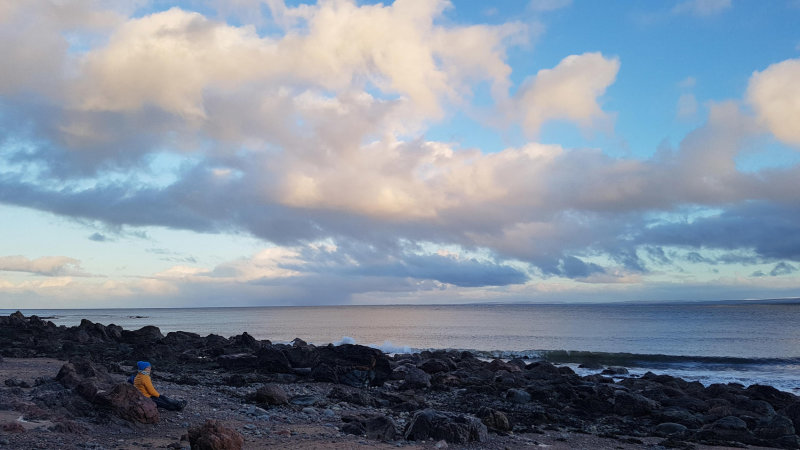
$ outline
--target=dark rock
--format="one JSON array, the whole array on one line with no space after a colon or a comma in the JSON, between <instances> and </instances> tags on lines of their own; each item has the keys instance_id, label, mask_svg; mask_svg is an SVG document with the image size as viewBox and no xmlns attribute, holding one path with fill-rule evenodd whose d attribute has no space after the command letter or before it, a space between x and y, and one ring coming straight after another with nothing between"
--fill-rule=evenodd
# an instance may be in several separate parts
<instances>
[{"instance_id":1,"label":"dark rock","mask_svg":"<svg viewBox=\"0 0 800 450\"><path fill-rule=\"evenodd\" d=\"M267 345L259 349L256 354L258 361L258 369L263 372L270 373L291 373L291 366L283 351L275 345Z\"/></svg>"},{"instance_id":2,"label":"dark rock","mask_svg":"<svg viewBox=\"0 0 800 450\"><path fill-rule=\"evenodd\" d=\"M681 438L685 437L688 433L688 428L681 424L669 422L659 424L655 429L655 433L659 436L677 438Z\"/></svg>"},{"instance_id":3,"label":"dark rock","mask_svg":"<svg viewBox=\"0 0 800 450\"><path fill-rule=\"evenodd\" d=\"M776 410L783 409L798 401L799 400L797 396L790 393L781 391L771 386L768 386L755 384L748 387L744 392L751 400L762 400L771 404Z\"/></svg>"},{"instance_id":4,"label":"dark rock","mask_svg":"<svg viewBox=\"0 0 800 450\"><path fill-rule=\"evenodd\" d=\"M444 360L437 358L431 358L424 361L417 365L418 368L429 374L434 374L442 372L447 372L451 370L451 366Z\"/></svg>"},{"instance_id":5,"label":"dark rock","mask_svg":"<svg viewBox=\"0 0 800 450\"><path fill-rule=\"evenodd\" d=\"M341 428L340 426L340 431L344 433L353 435L362 436L364 435L366 431L365 424L360 421L354 421L343 424Z\"/></svg>"},{"instance_id":6,"label":"dark rock","mask_svg":"<svg viewBox=\"0 0 800 450\"><path fill-rule=\"evenodd\" d=\"M795 428L792 422L789 418L780 415L776 415L769 420L759 423L753 431L756 436L763 439L772 440L780 438L789 435L795 435Z\"/></svg>"},{"instance_id":7,"label":"dark rock","mask_svg":"<svg viewBox=\"0 0 800 450\"><path fill-rule=\"evenodd\" d=\"M627 392L618 389L614 394L614 411L616 414L630 416L643 416L651 414L656 409L660 407L658 403L650 399L639 394Z\"/></svg>"},{"instance_id":8,"label":"dark rock","mask_svg":"<svg viewBox=\"0 0 800 450\"><path fill-rule=\"evenodd\" d=\"M87 434L89 430L84 426L78 423L71 420L60 420L53 425L50 429L51 431L68 434Z\"/></svg>"},{"instance_id":9,"label":"dark rock","mask_svg":"<svg viewBox=\"0 0 800 450\"><path fill-rule=\"evenodd\" d=\"M403 382L400 386L400 389L423 389L431 386L431 378L429 374L422 370L414 366L407 366L404 375Z\"/></svg>"},{"instance_id":10,"label":"dark rock","mask_svg":"<svg viewBox=\"0 0 800 450\"><path fill-rule=\"evenodd\" d=\"M421 441L430 439L437 440L444 440L450 443L464 444L470 442L484 442L488 440L488 429L480 420L473 416L446 413L432 409L425 409L414 414L405 433L405 439Z\"/></svg>"},{"instance_id":11,"label":"dark rock","mask_svg":"<svg viewBox=\"0 0 800 450\"><path fill-rule=\"evenodd\" d=\"M312 395L297 395L289 398L289 403L294 405L301 406L311 406L316 405L322 403L323 399L319 397Z\"/></svg>"},{"instance_id":12,"label":"dark rock","mask_svg":"<svg viewBox=\"0 0 800 450\"><path fill-rule=\"evenodd\" d=\"M113 389L108 397L108 402L113 413L117 416L128 421L147 424L156 424L159 420L159 412L154 402L148 398L144 397L134 386L129 383L125 382L116 385Z\"/></svg>"},{"instance_id":13,"label":"dark rock","mask_svg":"<svg viewBox=\"0 0 800 450\"><path fill-rule=\"evenodd\" d=\"M254 368L258 366L259 359L255 354L249 353L238 353L234 354L230 354L220 355L216 360L221 367L227 370L238 370Z\"/></svg>"},{"instance_id":14,"label":"dark rock","mask_svg":"<svg viewBox=\"0 0 800 450\"><path fill-rule=\"evenodd\" d=\"M668 422L677 423L693 429L699 428L702 424L701 418L697 415L685 409L677 407L666 407L664 409L652 412L652 417L657 420L663 422Z\"/></svg>"},{"instance_id":15,"label":"dark rock","mask_svg":"<svg viewBox=\"0 0 800 450\"><path fill-rule=\"evenodd\" d=\"M245 332L240 335L231 337L229 341L230 346L236 349L253 351L257 351L261 347L261 343L254 338L246 332Z\"/></svg>"},{"instance_id":16,"label":"dark rock","mask_svg":"<svg viewBox=\"0 0 800 450\"><path fill-rule=\"evenodd\" d=\"M243 447L244 439L238 432L231 428L224 426L219 421L209 419L202 425L197 425L189 428L188 433L188 440L193 450L241 450Z\"/></svg>"},{"instance_id":17,"label":"dark rock","mask_svg":"<svg viewBox=\"0 0 800 450\"><path fill-rule=\"evenodd\" d=\"M283 405L288 404L288 396L282 387L276 384L268 384L261 387L251 396L251 400L261 404L270 405Z\"/></svg>"},{"instance_id":18,"label":"dark rock","mask_svg":"<svg viewBox=\"0 0 800 450\"><path fill-rule=\"evenodd\" d=\"M799 401L792 404L781 410L781 414L789 418L793 423L795 430L800 430L800 401Z\"/></svg>"},{"instance_id":19,"label":"dark rock","mask_svg":"<svg viewBox=\"0 0 800 450\"><path fill-rule=\"evenodd\" d=\"M510 359L509 363L518 367L521 369L525 369L528 363L523 359L521 358L515 358L511 360Z\"/></svg>"},{"instance_id":20,"label":"dark rock","mask_svg":"<svg viewBox=\"0 0 800 450\"><path fill-rule=\"evenodd\" d=\"M330 345L317 348L319 357L318 362L312 369L311 377L318 381L326 381L345 384L355 387L370 386L381 386L390 378L391 368L388 358L379 350L364 346L349 344L344 344L339 346Z\"/></svg>"},{"instance_id":21,"label":"dark rock","mask_svg":"<svg viewBox=\"0 0 800 450\"><path fill-rule=\"evenodd\" d=\"M559 368L548 362L540 361L528 365L525 370L526 372L526 376L530 379L556 379L561 377L562 375Z\"/></svg>"},{"instance_id":22,"label":"dark rock","mask_svg":"<svg viewBox=\"0 0 800 450\"><path fill-rule=\"evenodd\" d=\"M606 375L625 375L629 374L629 372L627 368L621 367L608 367L601 372L601 374Z\"/></svg>"},{"instance_id":23,"label":"dark rock","mask_svg":"<svg viewBox=\"0 0 800 450\"><path fill-rule=\"evenodd\" d=\"M342 401L356 405L365 406L375 406L375 401L371 395L366 390L350 387L337 385L333 387L328 395L332 399Z\"/></svg>"},{"instance_id":24,"label":"dark rock","mask_svg":"<svg viewBox=\"0 0 800 450\"><path fill-rule=\"evenodd\" d=\"M603 369L603 365L597 362L587 362L585 363L580 363L578 367L580 368L592 370L598 370Z\"/></svg>"},{"instance_id":25,"label":"dark rock","mask_svg":"<svg viewBox=\"0 0 800 450\"><path fill-rule=\"evenodd\" d=\"M711 424L703 427L695 436L699 440L708 440L737 441L744 443L750 443L754 441L754 437L747 427L746 422L739 418L734 416L728 416L718 420Z\"/></svg>"},{"instance_id":26,"label":"dark rock","mask_svg":"<svg viewBox=\"0 0 800 450\"><path fill-rule=\"evenodd\" d=\"M293 368L311 368L318 364L319 360L319 354L315 346L306 344L303 340L295 339L293 342L291 347L284 349L285 356Z\"/></svg>"},{"instance_id":27,"label":"dark rock","mask_svg":"<svg viewBox=\"0 0 800 450\"><path fill-rule=\"evenodd\" d=\"M477 412L477 416L490 430L501 431L503 432L512 430L510 423L506 414L500 411L484 406Z\"/></svg>"},{"instance_id":28,"label":"dark rock","mask_svg":"<svg viewBox=\"0 0 800 450\"><path fill-rule=\"evenodd\" d=\"M146 326L134 331L123 330L121 333L121 338L124 342L136 345L145 346L151 345L163 339L164 337L157 326Z\"/></svg>"},{"instance_id":29,"label":"dark rock","mask_svg":"<svg viewBox=\"0 0 800 450\"><path fill-rule=\"evenodd\" d=\"M1 430L7 433L23 433L26 431L24 427L20 423L16 422L7 422L0 425Z\"/></svg>"},{"instance_id":30,"label":"dark rock","mask_svg":"<svg viewBox=\"0 0 800 450\"><path fill-rule=\"evenodd\" d=\"M367 438L386 441L393 440L397 432L396 425L392 419L381 414L369 413L352 413L341 416L342 421L346 423L341 427L341 431L346 433L360 436L366 434Z\"/></svg>"},{"instance_id":31,"label":"dark rock","mask_svg":"<svg viewBox=\"0 0 800 450\"><path fill-rule=\"evenodd\" d=\"M518 365L508 363L499 359L495 359L490 362L488 367L490 371L496 372L500 370L504 370L510 373L516 372L520 372L522 370Z\"/></svg>"},{"instance_id":32,"label":"dark rock","mask_svg":"<svg viewBox=\"0 0 800 450\"><path fill-rule=\"evenodd\" d=\"M18 378L9 378L4 381L4 384L9 387L31 388L29 387L31 387L29 383L25 381Z\"/></svg>"},{"instance_id":33,"label":"dark rock","mask_svg":"<svg viewBox=\"0 0 800 450\"><path fill-rule=\"evenodd\" d=\"M506 392L505 399L513 403L522 404L530 402L532 397L530 393L524 390L518 389L510 389Z\"/></svg>"},{"instance_id":34,"label":"dark rock","mask_svg":"<svg viewBox=\"0 0 800 450\"><path fill-rule=\"evenodd\" d=\"M365 423L365 430L367 438L384 441L393 441L397 432L397 426L391 418L382 415L378 415L369 419Z\"/></svg>"}]
</instances>

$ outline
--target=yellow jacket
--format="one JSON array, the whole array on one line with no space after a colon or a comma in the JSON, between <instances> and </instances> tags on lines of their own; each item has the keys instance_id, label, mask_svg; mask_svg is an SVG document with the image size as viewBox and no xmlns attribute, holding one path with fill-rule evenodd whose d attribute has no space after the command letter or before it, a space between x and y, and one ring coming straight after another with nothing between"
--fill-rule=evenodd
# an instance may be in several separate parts
<instances>
[{"instance_id":1,"label":"yellow jacket","mask_svg":"<svg viewBox=\"0 0 800 450\"><path fill-rule=\"evenodd\" d=\"M153 386L150 376L138 373L134 380L134 386L146 397L160 397L160 395Z\"/></svg>"}]
</instances>

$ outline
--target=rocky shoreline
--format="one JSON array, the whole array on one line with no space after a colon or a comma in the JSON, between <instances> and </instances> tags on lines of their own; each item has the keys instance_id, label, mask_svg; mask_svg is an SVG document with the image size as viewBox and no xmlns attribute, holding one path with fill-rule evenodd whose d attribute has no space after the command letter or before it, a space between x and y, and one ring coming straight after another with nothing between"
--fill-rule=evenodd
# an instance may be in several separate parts
<instances>
[{"instance_id":1,"label":"rocky shoreline","mask_svg":"<svg viewBox=\"0 0 800 450\"><path fill-rule=\"evenodd\" d=\"M567 367L533 360L483 361L466 352L441 351L391 355L360 345L314 346L297 339L288 345L259 341L245 333L229 338L183 332L163 333L152 325L133 331L83 320L79 326L67 327L17 312L0 320L0 447L21 448L358 448L522 448L540 446L555 448L682 448L745 447L800 448L800 397L762 385L715 384L708 386L664 375L625 376L623 368L598 368L596 374L580 377ZM189 400L185 412L160 412L123 381L138 359L154 363L154 383L161 392Z\"/></svg>"}]
</instances>

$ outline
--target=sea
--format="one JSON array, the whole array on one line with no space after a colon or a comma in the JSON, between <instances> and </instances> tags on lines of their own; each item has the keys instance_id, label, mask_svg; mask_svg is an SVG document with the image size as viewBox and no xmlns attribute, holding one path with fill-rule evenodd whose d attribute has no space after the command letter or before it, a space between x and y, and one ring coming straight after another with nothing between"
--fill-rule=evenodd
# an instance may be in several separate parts
<instances>
[{"instance_id":1,"label":"sea","mask_svg":"<svg viewBox=\"0 0 800 450\"><path fill-rule=\"evenodd\" d=\"M378 348L387 353L407 353L435 349L468 350L481 358L544 360L571 367L582 376L598 372L597 366L626 367L632 377L649 372L668 374L707 385L715 383L765 384L800 395L800 302L713 302L707 303L639 304L519 304L356 306L184 308L132 309L21 309L26 316L37 315L58 325L77 326L84 319L103 324L115 324L127 329L137 329L147 325L158 326L164 334L178 330L229 337L245 332L260 340L267 339L275 343L288 343L297 337L316 345L354 343ZM0 310L0 314L7 315L15 310Z\"/></svg>"}]
</instances>

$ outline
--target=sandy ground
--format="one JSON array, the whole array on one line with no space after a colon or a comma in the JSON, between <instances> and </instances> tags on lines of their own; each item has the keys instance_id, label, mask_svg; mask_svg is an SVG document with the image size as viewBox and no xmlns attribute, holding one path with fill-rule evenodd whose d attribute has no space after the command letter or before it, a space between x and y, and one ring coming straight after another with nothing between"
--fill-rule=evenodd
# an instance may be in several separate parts
<instances>
[{"instance_id":1,"label":"sandy ground","mask_svg":"<svg viewBox=\"0 0 800 450\"><path fill-rule=\"evenodd\" d=\"M22 389L23 393L13 395L3 383L6 379L15 378L26 381L33 386L37 377L54 377L65 361L41 358L29 359L6 358L0 364L0 448L19 449L58 449L89 448L98 449L189 448L188 442L180 440L190 426L201 423L210 418L218 420L241 433L245 440L244 449L434 449L439 448L462 449L521 449L525 448L618 450L648 448L656 449L663 448L661 438L628 438L610 439L589 435L549 430L541 434L526 433L503 436L490 434L490 442L460 445L432 441L416 442L401 440L390 442L380 442L339 432L342 414L356 412L364 409L350 405L328 405L333 414L323 415L319 409L305 410L294 405L270 408L265 416L255 417L244 412L250 406L227 387L177 385L160 379L154 375L156 387L163 394L189 400L187 408L181 412L161 411L161 421L155 425L133 425L121 424L99 425L79 420L75 421L86 428L85 433L62 433L49 430L57 417L46 420L35 420L25 417L27 395L32 389ZM284 386L287 391L294 393L319 393L331 387L319 383L299 383ZM2 424L19 423L25 432L2 432ZM730 447L693 446L699 450L724 449ZM125 378L118 374L121 382ZM748 447L755 450L761 447Z\"/></svg>"}]
</instances>

